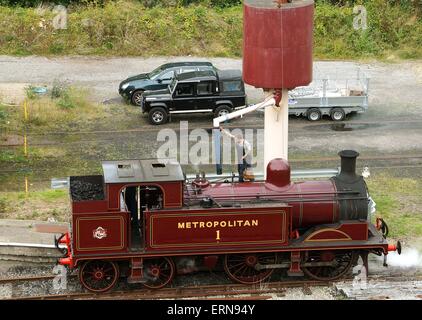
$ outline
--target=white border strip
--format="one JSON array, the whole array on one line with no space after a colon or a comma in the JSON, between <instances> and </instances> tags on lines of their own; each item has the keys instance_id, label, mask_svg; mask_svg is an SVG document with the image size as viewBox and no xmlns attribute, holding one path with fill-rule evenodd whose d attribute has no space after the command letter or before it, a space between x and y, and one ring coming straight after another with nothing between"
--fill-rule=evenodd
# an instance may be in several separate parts
<instances>
[{"instance_id":1,"label":"white border strip","mask_svg":"<svg viewBox=\"0 0 422 320\"><path fill-rule=\"evenodd\" d=\"M43 244L29 243L25 243L7 242L0 242L0 247L20 247L35 248L39 248L56 249L56 246L54 245ZM66 247L64 244L59 244L59 247L63 248L67 248Z\"/></svg>"}]
</instances>

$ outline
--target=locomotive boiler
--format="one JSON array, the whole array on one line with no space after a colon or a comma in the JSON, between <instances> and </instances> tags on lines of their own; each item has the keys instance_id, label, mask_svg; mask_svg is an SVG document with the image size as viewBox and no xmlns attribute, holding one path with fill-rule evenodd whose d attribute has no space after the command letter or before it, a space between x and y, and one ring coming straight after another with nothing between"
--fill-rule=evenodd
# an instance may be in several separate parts
<instances>
[{"instance_id":1,"label":"locomotive boiler","mask_svg":"<svg viewBox=\"0 0 422 320\"><path fill-rule=\"evenodd\" d=\"M339 152L341 159L341 172L328 180L291 182L289 163L282 159L274 159L268 163L266 181L236 183L227 181L211 183L204 177L188 181L178 163L169 161L163 163L156 160L103 161L103 175L70 177L70 188L72 211L71 230L56 241L56 245L65 244L64 257L58 260L60 264L79 269L80 282L89 290L99 292L110 290L120 278L125 278L130 283L140 283L149 288L160 288L169 284L175 275L207 270L222 269L236 282L251 284L267 280L275 269L284 269L288 276L306 276L319 280L334 280L346 275L361 256L366 267L368 254L387 255L389 251L401 251L400 243L389 246L384 231L385 222L379 218L374 225L371 212L374 208L363 177L356 174L356 160L358 153L350 149Z\"/></svg>"}]
</instances>

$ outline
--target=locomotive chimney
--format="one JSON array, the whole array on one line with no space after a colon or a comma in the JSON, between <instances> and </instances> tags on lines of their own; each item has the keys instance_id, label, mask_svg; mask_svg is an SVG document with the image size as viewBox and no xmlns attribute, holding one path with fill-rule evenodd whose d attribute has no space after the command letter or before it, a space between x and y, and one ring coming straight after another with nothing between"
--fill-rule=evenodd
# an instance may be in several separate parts
<instances>
[{"instance_id":1,"label":"locomotive chimney","mask_svg":"<svg viewBox=\"0 0 422 320\"><path fill-rule=\"evenodd\" d=\"M359 155L359 153L353 150L343 150L338 153L338 154L341 158L341 171L339 175L338 176L339 179L344 181L347 182L355 182L359 177L356 173L356 159Z\"/></svg>"}]
</instances>

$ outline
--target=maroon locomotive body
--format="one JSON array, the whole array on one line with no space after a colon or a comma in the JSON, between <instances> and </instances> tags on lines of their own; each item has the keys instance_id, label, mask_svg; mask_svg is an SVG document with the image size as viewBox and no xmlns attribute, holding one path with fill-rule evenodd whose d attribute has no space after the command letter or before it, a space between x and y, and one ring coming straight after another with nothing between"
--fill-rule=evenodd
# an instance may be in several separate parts
<instances>
[{"instance_id":1,"label":"maroon locomotive body","mask_svg":"<svg viewBox=\"0 0 422 320\"><path fill-rule=\"evenodd\" d=\"M103 161L103 176L70 177L70 187L72 210L72 229L56 242L68 246L64 256L58 263L79 269L81 283L91 291L102 292L111 289L120 277L126 277L129 283L141 283L148 288L160 288L170 283L176 274L221 268L235 281L243 283L255 283L266 280L275 269L286 269L288 276L307 276L320 280L331 280L345 276L361 255L366 266L368 254L386 255L388 251L400 250L400 246L388 245L380 225L375 225L370 222L371 201L363 178L355 173L357 152L351 151L341 151L342 167L340 174L328 180L295 182L290 181L290 167L284 159L275 159L268 164L266 181L237 183L229 182L210 183L202 177L188 182L179 164L174 162L163 163L153 160Z\"/></svg>"}]
</instances>

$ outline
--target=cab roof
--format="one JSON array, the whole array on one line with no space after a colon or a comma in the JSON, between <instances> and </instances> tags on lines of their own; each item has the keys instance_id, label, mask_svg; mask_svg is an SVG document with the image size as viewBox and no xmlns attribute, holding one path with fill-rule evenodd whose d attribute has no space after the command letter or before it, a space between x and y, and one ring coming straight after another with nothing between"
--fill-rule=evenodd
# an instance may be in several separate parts
<instances>
[{"instance_id":1,"label":"cab roof","mask_svg":"<svg viewBox=\"0 0 422 320\"><path fill-rule=\"evenodd\" d=\"M147 182L159 182L182 181L186 179L179 163L173 160L167 159L144 159L142 160L125 160L103 161L102 165L105 183L133 183L138 182L142 183Z\"/></svg>"},{"instance_id":2,"label":"cab roof","mask_svg":"<svg viewBox=\"0 0 422 320\"><path fill-rule=\"evenodd\" d=\"M183 66L208 66L212 67L213 66L211 62L203 62L200 61L196 62L172 62L164 64L160 67L165 68L169 68Z\"/></svg>"},{"instance_id":3,"label":"cab roof","mask_svg":"<svg viewBox=\"0 0 422 320\"><path fill-rule=\"evenodd\" d=\"M206 80L212 81L216 81L217 77L215 72L211 70L205 70L203 71L197 71L182 73L176 76L177 80L180 82L185 82L204 81L208 81Z\"/></svg>"},{"instance_id":4,"label":"cab roof","mask_svg":"<svg viewBox=\"0 0 422 320\"><path fill-rule=\"evenodd\" d=\"M242 80L242 71L235 69L229 70L219 70L216 72L212 70L196 71L184 73L180 74L176 76L178 81L182 82L209 81L216 81L217 79L221 81L234 80Z\"/></svg>"}]
</instances>

